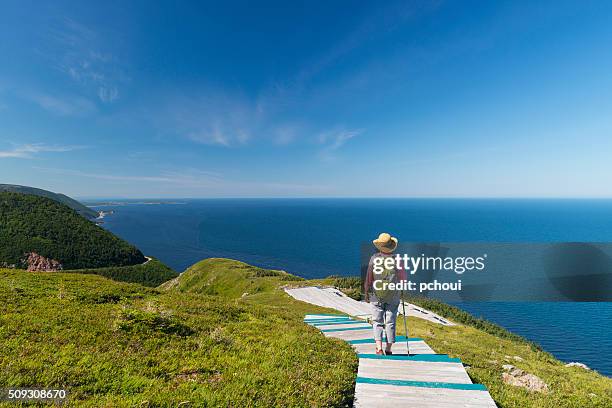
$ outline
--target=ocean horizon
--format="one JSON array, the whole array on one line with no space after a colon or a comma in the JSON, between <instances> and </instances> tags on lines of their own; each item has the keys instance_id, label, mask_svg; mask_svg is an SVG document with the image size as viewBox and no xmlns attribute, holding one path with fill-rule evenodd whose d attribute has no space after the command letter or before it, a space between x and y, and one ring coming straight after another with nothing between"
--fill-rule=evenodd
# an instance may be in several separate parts
<instances>
[{"instance_id":1,"label":"ocean horizon","mask_svg":"<svg viewBox=\"0 0 612 408\"><path fill-rule=\"evenodd\" d=\"M319 278L331 275L354 276L359 274L360 245L371 240L382 231L389 231L406 242L612 242L612 199L359 199L351 198L329 199L132 199L92 199L88 204L103 203L94 208L115 211L103 220L104 227L141 248L144 253L158 258L179 272L202 259L213 257L231 258L266 268L279 269L307 278ZM466 311L489 320L536 343L562 361L583 363L607 376L612 376L612 335L607 328L612 316L612 303L518 303L480 302L456 304Z\"/></svg>"}]
</instances>

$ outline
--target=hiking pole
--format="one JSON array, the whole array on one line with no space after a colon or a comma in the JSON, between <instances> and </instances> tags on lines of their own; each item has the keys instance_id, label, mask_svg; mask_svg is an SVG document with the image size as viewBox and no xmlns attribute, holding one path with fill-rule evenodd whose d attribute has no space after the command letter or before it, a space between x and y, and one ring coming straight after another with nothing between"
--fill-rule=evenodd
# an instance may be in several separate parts
<instances>
[{"instance_id":1,"label":"hiking pole","mask_svg":"<svg viewBox=\"0 0 612 408\"><path fill-rule=\"evenodd\" d=\"M409 337L407 328L406 317L406 310L403 289L402 291L401 298L402 298L403 318L404 322L405 334L406 340L407 354L410 355L409 346Z\"/></svg>"},{"instance_id":2,"label":"hiking pole","mask_svg":"<svg viewBox=\"0 0 612 408\"><path fill-rule=\"evenodd\" d=\"M386 332L386 305L387 304L383 303L383 332L381 336L381 350L383 351L383 355L386 355L387 342L388 340ZM385 338L385 345L383 348L382 344L383 334Z\"/></svg>"}]
</instances>

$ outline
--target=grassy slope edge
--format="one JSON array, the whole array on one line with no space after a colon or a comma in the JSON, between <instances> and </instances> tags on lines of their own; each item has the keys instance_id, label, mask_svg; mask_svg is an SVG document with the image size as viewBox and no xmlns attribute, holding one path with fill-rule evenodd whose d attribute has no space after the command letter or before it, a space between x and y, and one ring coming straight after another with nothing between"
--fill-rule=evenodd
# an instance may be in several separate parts
<instances>
[{"instance_id":1,"label":"grassy slope edge","mask_svg":"<svg viewBox=\"0 0 612 408\"><path fill-rule=\"evenodd\" d=\"M12 386L66 386L72 390L71 399L80 406L176 406L184 401L186 406L351 406L357 363L356 356L345 342L326 338L302 322L304 313L331 311L293 300L281 290L281 286L313 284L280 271L270 271L227 259L208 259L195 264L180 277L165 283L156 289L109 280L98 276L63 273L27 273L15 270L2 270L0 282L0 345L0 383ZM612 401L612 380L596 373L568 367L520 338L503 338L468 325L446 327L411 318L409 322L410 335L424 338L438 352L461 357L474 381L485 384L500 407L608 407ZM502 364L512 364L542 378L550 386L549 394L531 393L501 382Z\"/></svg>"},{"instance_id":2,"label":"grassy slope edge","mask_svg":"<svg viewBox=\"0 0 612 408\"><path fill-rule=\"evenodd\" d=\"M20 270L0 270L0 384L13 387L40 386L69 388L72 405L88 407L109 406L212 406L305 406L338 407L351 405L357 359L347 343L323 338L318 331L302 323L304 312L331 311L297 302L275 288L283 279L273 272L251 270L240 263L223 260L211 260L198 263L188 271L194 280L200 274L208 279L206 272L212 268L221 274L234 275L234 283L244 280L240 272L254 277L245 285L254 295L228 293L216 295L200 294L198 290L154 289L135 284L118 282L98 276L69 273L31 273Z\"/></svg>"},{"instance_id":3,"label":"grassy slope edge","mask_svg":"<svg viewBox=\"0 0 612 408\"><path fill-rule=\"evenodd\" d=\"M474 382L486 384L498 406L519 408L528 407L608 407L612 405L612 380L595 372L573 367L567 367L535 344L488 321L477 318L455 307L433 300L413 297L413 302L460 323L458 326L446 327L415 318L409 318L409 336L424 338L437 352L461 358ZM223 259L204 260L190 268L179 279L161 285L183 293L193 292L214 294L236 299L240 297L241 302L274 305L285 305L287 295L276 289L284 285L296 286L333 284L354 295L355 285L361 281L357 278L333 277L329 279L305 280L289 275L282 271L268 271L271 276L266 279L256 279L263 274L261 269L240 262ZM534 393L504 383L501 376L504 364L510 364L541 377L549 386L550 392L546 394ZM403 334L403 325L399 324L398 331Z\"/></svg>"}]
</instances>

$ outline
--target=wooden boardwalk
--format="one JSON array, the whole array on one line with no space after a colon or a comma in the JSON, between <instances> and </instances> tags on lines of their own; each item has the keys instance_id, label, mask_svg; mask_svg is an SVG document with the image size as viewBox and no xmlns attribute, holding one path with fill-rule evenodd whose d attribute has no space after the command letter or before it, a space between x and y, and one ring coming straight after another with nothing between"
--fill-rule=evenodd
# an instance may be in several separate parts
<instances>
[{"instance_id":1,"label":"wooden boardwalk","mask_svg":"<svg viewBox=\"0 0 612 408\"><path fill-rule=\"evenodd\" d=\"M410 356L406 352L406 337L398 336L392 349L393 355L375 355L375 345L371 326L365 321L346 315L310 314L305 316L304 322L320 330L325 336L342 339L352 345L359 357L359 364L356 382L354 407L385 407L454 408L464 407L477 408L485 408L497 407L484 385L473 384L459 359L443 354L436 354L421 338L408 338Z\"/></svg>"},{"instance_id":2,"label":"wooden boardwalk","mask_svg":"<svg viewBox=\"0 0 612 408\"><path fill-rule=\"evenodd\" d=\"M490 408L497 407L484 385L472 383L459 358L453 358L443 354L437 354L420 338L408 338L410 356L406 351L406 338L398 335L392 349L393 354L388 356L376 355L371 325L355 314L366 316L365 309L351 302L347 305L341 305L342 300L331 298L344 309L349 308L359 313L350 315L346 314L310 314L305 316L304 322L320 330L324 336L346 340L355 350L359 358L359 365L356 381L354 407L396 408L401 407L436 408ZM327 294L321 294L316 291L309 291L317 301L325 301ZM423 314L425 319L440 324L444 324L427 314Z\"/></svg>"},{"instance_id":3,"label":"wooden boardwalk","mask_svg":"<svg viewBox=\"0 0 612 408\"><path fill-rule=\"evenodd\" d=\"M365 302L355 300L347 296L342 292L335 288L331 287L324 287L310 286L312 287L292 288L288 288L284 291L296 299L305 302L335 309L347 314L360 317L370 316L371 312L371 308L369 304ZM406 302L406 315L423 319L431 322L449 326L454 324L454 323L432 312ZM403 309L401 305L397 313L402 313Z\"/></svg>"}]
</instances>

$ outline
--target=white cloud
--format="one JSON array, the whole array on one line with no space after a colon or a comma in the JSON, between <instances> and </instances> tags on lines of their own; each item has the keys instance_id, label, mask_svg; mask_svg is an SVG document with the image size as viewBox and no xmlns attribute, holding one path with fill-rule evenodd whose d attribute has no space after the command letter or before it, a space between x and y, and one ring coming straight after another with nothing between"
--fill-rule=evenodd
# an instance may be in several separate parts
<instances>
[{"instance_id":1,"label":"white cloud","mask_svg":"<svg viewBox=\"0 0 612 408\"><path fill-rule=\"evenodd\" d=\"M178 184L183 185L198 184L205 181L216 180L220 180L219 174L214 172L201 171L177 172L164 172L158 175L149 176L137 175L116 175L105 173L99 173L85 172L77 170L36 167L37 169L58 174L81 177L118 182L133 182L156 183Z\"/></svg>"},{"instance_id":2,"label":"white cloud","mask_svg":"<svg viewBox=\"0 0 612 408\"><path fill-rule=\"evenodd\" d=\"M322 144L327 151L337 150L350 139L359 134L361 130L346 130L338 125L328 132L320 132L320 126L305 118L308 113L299 111L290 98L286 99L278 95L273 98L264 97L248 98L241 93L208 89L198 89L192 96L177 93L169 97L167 92L155 99L164 101L164 105L156 116L157 126L162 132L176 135L200 144L233 147L243 146L249 143L268 143L280 146L301 142L309 143L313 134L318 135L317 143Z\"/></svg>"},{"instance_id":3,"label":"white cloud","mask_svg":"<svg viewBox=\"0 0 612 408\"><path fill-rule=\"evenodd\" d=\"M51 46L61 50L46 55L57 69L67 75L89 93L95 94L102 103L112 103L119 98L119 86L129 80L120 65L116 56L103 50L109 47L107 35L102 35L86 26L66 17L56 27L50 30L48 37L52 42Z\"/></svg>"},{"instance_id":4,"label":"white cloud","mask_svg":"<svg viewBox=\"0 0 612 408\"><path fill-rule=\"evenodd\" d=\"M22 94L24 98L39 105L42 108L53 113L64 116L83 115L91 113L96 110L95 104L88 99L72 95L65 95L59 96L38 92L27 92Z\"/></svg>"},{"instance_id":5,"label":"white cloud","mask_svg":"<svg viewBox=\"0 0 612 408\"><path fill-rule=\"evenodd\" d=\"M83 148L83 146L51 146L40 143L34 144L25 144L17 146L9 150L0 151L0 158L20 158L25 159L32 158L39 153L48 152L67 152Z\"/></svg>"},{"instance_id":6,"label":"white cloud","mask_svg":"<svg viewBox=\"0 0 612 408\"><path fill-rule=\"evenodd\" d=\"M36 167L37 169L62 175L95 179L101 181L95 188L100 189L107 183L112 186L115 195L120 185L131 188L125 196L134 196L136 191L143 191L137 195L144 196L179 195L184 194L195 197L218 196L222 197L237 196L253 197L260 196L289 196L295 194L308 196L315 194L329 194L329 186L286 182L266 181L267 182L255 181L233 180L225 178L219 173L196 169L186 169L162 172L156 175L128 175L85 172L76 170Z\"/></svg>"},{"instance_id":7,"label":"white cloud","mask_svg":"<svg viewBox=\"0 0 612 408\"><path fill-rule=\"evenodd\" d=\"M211 125L204 125L199 129L188 133L187 137L191 140L198 143L215 145L230 146L230 139L234 139L231 135L221 129L218 123Z\"/></svg>"},{"instance_id":8,"label":"white cloud","mask_svg":"<svg viewBox=\"0 0 612 408\"><path fill-rule=\"evenodd\" d=\"M98 91L98 95L99 99L103 102L108 103L115 101L119 97L119 93L117 88L115 87L111 87L101 86Z\"/></svg>"},{"instance_id":9,"label":"white cloud","mask_svg":"<svg viewBox=\"0 0 612 408\"><path fill-rule=\"evenodd\" d=\"M343 146L346 142L364 132L358 128L357 130L340 130L328 131L320 133L318 139L319 143L326 145L325 149L329 151L333 151L338 149Z\"/></svg>"},{"instance_id":10,"label":"white cloud","mask_svg":"<svg viewBox=\"0 0 612 408\"><path fill-rule=\"evenodd\" d=\"M262 116L258 114L254 105L249 103L247 99L239 95L230 95L226 92L217 92L209 90L192 97L187 97L183 95L168 99L166 108L162 116L162 126L170 131L197 143L230 147L245 145L253 136L261 131Z\"/></svg>"},{"instance_id":11,"label":"white cloud","mask_svg":"<svg viewBox=\"0 0 612 408\"><path fill-rule=\"evenodd\" d=\"M323 132L318 135L318 142L324 146L319 153L319 158L324 161L330 161L336 158L336 151L346 144L350 140L364 132L360 129L352 130L346 130L343 129L339 130L335 130Z\"/></svg>"}]
</instances>

